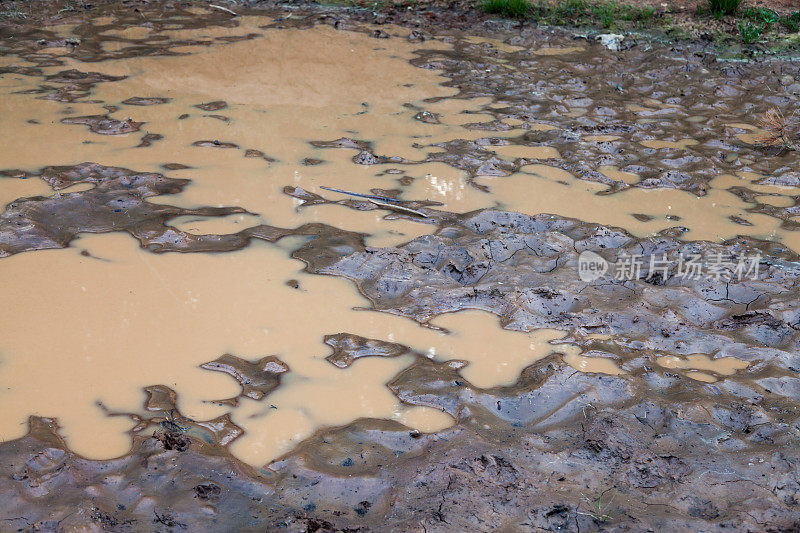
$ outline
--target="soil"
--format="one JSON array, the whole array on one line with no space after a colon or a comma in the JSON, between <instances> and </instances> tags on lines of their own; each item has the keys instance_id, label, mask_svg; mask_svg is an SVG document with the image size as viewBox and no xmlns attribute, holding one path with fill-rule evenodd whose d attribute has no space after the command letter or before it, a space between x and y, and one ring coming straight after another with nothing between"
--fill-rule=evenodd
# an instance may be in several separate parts
<instances>
[{"instance_id":1,"label":"soil","mask_svg":"<svg viewBox=\"0 0 800 533\"><path fill-rule=\"evenodd\" d=\"M260 469L234 458L227 445L242 433L229 417L197 422L181 414L176 393L164 384L147 387L147 403L136 413L131 452L114 460L88 460L68 449L55 420L32 416L27 436L0 444L0 506L3 531L597 531L800 531L800 304L797 194L782 206L761 201L766 187L800 187L797 152L768 152L742 139L755 117L774 107L791 115L800 92L800 65L790 61L754 61L745 66L717 60L704 42L663 44L633 37L619 53L561 32L488 20L483 14L438 6L386 12L301 5L259 5L278 20L275 27L309 27L322 24L374 34L372 23L414 26L410 39L446 36L455 48L420 52L414 65L441 70L460 98L491 97L494 120L473 126L485 136L434 145L423 162L380 152L365 138L315 139L312 145L323 150L353 150L353 165L441 163L466 172L470 186L488 188L485 176L508 181L525 166L548 163L589 184L601 183L610 198L642 189L684 192L699 200L714 194L719 175L758 175L734 188L734 195L752 204L727 238L698 240L666 212L656 214L669 227L647 237L612 225L551 214L530 215L498 208L456 213L426 199L379 188L372 193L393 201L390 217L424 222L436 232L393 247L368 247L365 235L320 223L287 228L263 224L229 235L194 235L167 224L185 214L211 217L248 213L237 206L185 208L153 202L154 197L181 192L191 181L94 162L29 170L5 169L0 179L39 178L56 191L87 182L95 187L66 195L28 197L11 202L0 216L0 257L66 247L81 233L126 232L148 252L229 253L259 241L292 243L291 256L304 261L307 273L349 279L376 309L428 324L439 315L470 308L491 312L507 330L554 328L567 332L563 342L581 346L583 356L611 359L624 373L578 372L556 354L525 368L514 385L481 389L462 377L458 360L438 361L405 345L343 333L326 337L331 365L345 369L363 358L412 356L415 362L386 384L402 404L436 408L456 420L450 429L425 434L394 421L366 418L341 427L325 427L277 460ZM646 270L634 281L583 281L576 276L579 255L588 250L609 258L624 250L648 257L686 254L762 255L758 278L739 282L722 279L686 280L672 273L654 278ZM242 386L239 398L268 399L290 369L278 358L249 361L227 353L204 368L229 374ZM0 66L0 73L36 77L53 58L40 55L37 41L53 37L24 18L0 28L2 49L26 58L38 66ZM134 2L120 7L92 7L92 14L114 8L125 21L146 15L156 23L180 23L184 29L230 23L226 12L188 18L180 5ZM569 64L542 60L539 79L528 80L524 70L489 68L500 62L521 65L528 60L489 42L470 42L466 35L490 36L514 48L586 46ZM736 357L748 363L746 370L729 376L710 370L711 383L657 363L661 356L696 354ZM66 70L45 80L33 96L67 102L90 96L96 85L115 81L91 72ZM560 159L534 157L498 158L492 150L511 120L552 124L551 130L531 130L507 144L557 149ZM304 209L325 204L358 211L384 210L387 206L361 199L336 200L292 185L283 190ZM169 41L119 53L102 50L102 37L88 31L80 37L83 61L169 52ZM61 120L104 136L138 132L143 124L96 114ZM758 225L767 216L780 238L765 241L747 229ZM629 184L597 170L608 165L640 177ZM657 217L638 204L627 208L643 225ZM166 99L142 95L127 103L138 106L162 105ZM235 150L235 144L208 138L200 146ZM228 107L223 100L199 103L200 110L217 111ZM44 3L55 17L83 17L81 12L58 13L58 4ZM586 135L620 137L588 143L579 139ZM436 121L435 114L419 108L419 120ZM699 141L680 150L673 146L684 138ZM669 136L665 148L641 148Z\"/></svg>"}]
</instances>

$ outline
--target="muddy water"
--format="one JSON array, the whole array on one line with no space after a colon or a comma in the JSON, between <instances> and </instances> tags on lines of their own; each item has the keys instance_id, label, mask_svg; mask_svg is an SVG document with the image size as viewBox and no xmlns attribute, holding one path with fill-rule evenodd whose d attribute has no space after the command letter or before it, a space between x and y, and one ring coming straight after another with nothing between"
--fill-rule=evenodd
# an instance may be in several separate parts
<instances>
[{"instance_id":1,"label":"muddy water","mask_svg":"<svg viewBox=\"0 0 800 533\"><path fill-rule=\"evenodd\" d=\"M169 221L174 227L195 234L233 233L262 223L288 228L315 221L367 235L368 246L395 246L436 230L431 224L333 205L302 207L282 191L287 184L337 199L344 196L322 190L322 186L365 192L371 189L399 189L402 199L441 201L444 211L461 212L497 206L529 214L552 213L620 227L642 237L679 224L688 228L687 239L720 240L743 234L778 239L800 251L800 240L774 217L747 211L754 206L727 189L745 184L776 205L785 205L796 191L787 188L757 189L755 175L721 175L703 197L679 190L632 188L608 195L608 186L581 180L547 162L562 158L555 148L498 142L486 148L503 161L537 160L509 176L468 175L463 169L427 160L432 145L458 139L480 140L486 133L464 125L492 121L487 98L460 100L438 72L416 68L409 63L418 48L448 49L438 40L415 45L402 38L409 32L391 28L392 40L318 26L312 29L264 29L271 19L245 16L237 27L160 32L174 39L209 39L258 33L256 37L227 44L195 44L172 48L185 55L131 57L86 64L58 50L63 65L43 67L45 77L70 68L126 78L93 86L90 97L64 103L20 93L41 84L41 78L11 74L0 77L0 127L8 133L0 167L30 172L47 165L71 165L89 161L192 180L180 194L151 198L149 202L187 207L240 206L250 213L217 218L186 216ZM91 457L113 457L127 452L132 420L107 416L97 403L114 412L139 412L145 385L163 384L177 391L182 414L203 421L229 413L245 433L230 446L235 456L256 466L274 459L321 426L346 424L360 417L396 419L424 432L449 427L453 419L434 408L404 406L384 385L419 356L452 362L466 380L481 388L513 385L524 367L556 351L578 371L624 374L613 359L582 356L577 346L549 343L565 336L557 331L512 332L499 328L496 316L476 310L436 317L428 329L398 316L361 310L370 305L347 280L307 274L289 253L302 242L286 238L275 245L256 241L244 250L222 254L150 254L125 234L82 236L66 249L31 252L2 258L0 292L1 314L0 436L7 440L23 435L28 414L57 417L73 450ZM240 395L241 387L229 376L199 368L225 354L252 361L274 354L289 368L278 388L261 401ZM330 363L323 337L341 332L407 345L412 351L395 357L367 357L343 369ZM745 368L746 364L697 356L659 358L661 367L684 369L692 378L713 381ZM43 181L12 176L0 181L0 204L22 197L53 194ZM353 164L365 147L323 148L319 143L344 138L366 141L372 153L394 159L376 164ZM84 117L107 115L129 129L118 135L93 132ZM491 136L502 140L553 126L509 120L505 131ZM643 148L682 150L697 143L690 138L677 141L644 141ZM635 174L601 166L602 174L629 185L639 182ZM113 35L140 41L153 35L148 28L130 28ZM577 48L541 48L542 61L582 51ZM107 52L125 51L125 41L102 43ZM135 98L161 99L142 106ZM731 216L748 221L750 226L733 223Z\"/></svg>"},{"instance_id":2,"label":"muddy water","mask_svg":"<svg viewBox=\"0 0 800 533\"><path fill-rule=\"evenodd\" d=\"M354 310L368 305L348 281L305 275L301 262L288 258L288 249L259 243L234 254L151 255L125 235L82 236L71 248L9 257L2 265L4 278L15 280L2 285L4 308L2 341L4 406L0 427L4 440L22 436L28 413L58 417L73 450L91 457L110 457L127 452L131 420L106 416L96 402L115 412L138 411L144 385L161 383L177 390L182 414L201 421L229 412L246 433L231 448L239 458L257 465L271 460L322 425L343 425L360 417L395 418L425 432L451 425L450 417L432 408L402 406L383 384L412 362L414 357L369 358L344 369L329 364L322 336L342 332L402 343L429 357L461 360L464 376L480 387L511 385L524 367L556 350L548 342L564 335L545 330L529 334L499 330L494 316L477 311L442 317L434 323L448 334L390 315ZM382 184L371 167L353 165L347 152L315 149L308 140L366 136L377 150L411 159L425 155L411 146L416 138L431 142L448 137L464 121L462 104L429 105L443 123L432 129L401 104L454 93L440 86L442 78L409 65L412 47L395 38L386 46L361 34L319 29L268 32L258 39L197 51L196 55L129 59L95 65L103 74L130 78L96 89L93 97L115 105L133 96L160 97L168 101L152 106L125 106L115 115L143 123L142 133L100 136L77 125L58 124L59 117L104 113L98 104L38 101L17 93L4 98L4 128L20 128L4 156L4 167L34 169L41 164L45 142L49 164L72 164L88 160L158 172L168 162L189 167L170 175L191 177L192 184L180 197L166 197L161 202L186 206L239 205L254 213L216 219L188 216L172 220L173 227L198 234L231 233L262 222L291 227L307 222L325 222L346 230L369 233L369 245L397 244L433 230L426 224L382 219L382 213L352 211L330 205L298 211L294 201L280 192L286 184L313 189L320 184L362 191ZM226 353L251 361L275 353L291 370L267 402L242 398L236 408L214 401L239 396L239 387L231 377L199 368ZM49 192L41 180L8 178L3 202ZM150 131L164 136L147 148L136 148L141 134ZM16 92L30 80L12 76L3 89ZM265 58L256 70L250 60L255 56ZM321 165L303 165L303 161L319 158ZM248 19L252 28L268 20ZM226 103L202 105L223 96ZM426 170L440 172L435 163Z\"/></svg>"},{"instance_id":3,"label":"muddy water","mask_svg":"<svg viewBox=\"0 0 800 533\"><path fill-rule=\"evenodd\" d=\"M226 353L251 361L274 354L291 369L280 388L265 401L244 400L233 412L234 419L247 433L232 447L238 456L255 464L266 462L321 425L341 425L360 417L405 418L407 411L383 384L412 362L410 354L393 358L368 358L342 370L325 360L330 350L322 342L323 335L347 332L368 338L401 342L422 353L444 360L459 358L469 363L462 373L481 388L512 384L524 367L556 350L548 342L564 335L544 329L531 334L500 330L493 315L474 310L441 317L434 324L448 329L448 335L389 314L355 310L368 305L348 281L306 274L300 261L289 258L283 248L257 243L244 251L225 254L144 254L132 238L121 234L81 237L71 248L16 255L4 260L4 274L16 282L1 285L2 300L25 307L2 307L4 369L2 380L4 409L0 424L5 439L23 435L26 413L51 413L61 419L72 447L89 456L106 457L124 453L130 442L119 430L126 427L124 420L115 419L112 425L94 403L99 399L112 411L135 411L142 400L141 386L160 383L178 390L181 412L192 419L205 420L225 414L231 407L211 401L238 396L240 387L228 376L198 368ZM418 430L431 431L451 424L449 417L435 410L416 408L413 420ZM575 352L569 345L560 345L559 352ZM296 279L297 289L285 283Z\"/></svg>"}]
</instances>

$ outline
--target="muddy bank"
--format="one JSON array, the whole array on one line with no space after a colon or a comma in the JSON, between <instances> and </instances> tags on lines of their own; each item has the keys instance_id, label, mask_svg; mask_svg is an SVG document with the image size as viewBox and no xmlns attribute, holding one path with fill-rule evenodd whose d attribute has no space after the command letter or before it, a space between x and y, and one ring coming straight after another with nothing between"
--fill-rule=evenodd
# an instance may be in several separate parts
<instances>
[{"instance_id":1,"label":"muddy bank","mask_svg":"<svg viewBox=\"0 0 800 533\"><path fill-rule=\"evenodd\" d=\"M0 507L8 530L202 531L453 530L797 530L800 526L798 460L800 383L796 153L768 154L751 143L755 116L775 106L788 114L796 102L797 65L781 62L736 69L704 55L641 44L620 53L529 28L503 34L506 43L458 33L446 25L438 36L361 26L357 16L315 11L254 25L270 33L325 25L326 47L338 45L336 31L358 30L348 46L396 41L431 44L410 60L421 70L442 72L446 94L390 108L392 120L358 123L362 131L301 136L296 145L260 145L234 126L247 123L247 91L204 98L156 91L119 72L114 59L178 58L191 46L213 48L260 38L227 16L166 11L139 35L112 35L140 15L124 13L99 36L92 25L78 26L79 46L39 28L5 38L9 59L2 76L36 88L12 97L81 108L39 116L59 129L64 148L7 154L20 164L2 172L4 210L0 218L0 267L31 284L10 295L36 291L38 271L54 302L25 318L52 320L40 338L82 312L63 286L103 293L82 326L103 324L133 288L157 304L139 315L172 326L161 331L146 321L131 357L147 380L144 405L133 411L112 394L101 371L96 386L37 403L50 392L74 387L72 375L22 399L7 418L52 408L103 389L96 415L64 416L63 438L54 420L32 416L28 435L0 444ZM204 333L226 327L231 338L256 337L238 326L259 314L287 315L281 345L223 351L228 340ZM758 258L756 273L744 280L730 272L688 279L677 272L680 256ZM584 251L614 262L626 254L642 257L643 267L633 278L583 280L578 273ZM256 162L278 192L264 201L231 186ZM188 288L200 307L203 284L222 286L211 298L224 312L195 313L179 298ZM278 458L257 448L280 433L311 434ZM317 415L307 427L252 420L260 411ZM409 341L438 331L449 331L457 350L437 353ZM367 397L383 410L370 417L347 403L362 394L361 381L375 386ZM72 450L110 450L124 431L123 453L117 459L89 460ZM318 187L338 178L373 198L348 198ZM392 326L362 331L355 306L365 306ZM469 349L480 340L490 362L521 365L508 380ZM196 353L198 382L185 386L180 348ZM536 332L560 330L536 353L519 350ZM359 419L343 425L319 407L320 399ZM396 224L404 231L375 246L369 233ZM311 382L299 408L278 398ZM166 357L153 356L173 331L185 331ZM60 355L88 341L63 334L57 342ZM211 129L191 129L198 112L213 113ZM382 138L375 131L398 123L402 140ZM98 159L67 164L75 145ZM232 187L240 201L223 201L209 193ZM232 155L241 163L222 172L212 162ZM245 228L216 225L234 215L251 222ZM103 286L106 264L125 275ZM22 367L21 378L35 382L45 371ZM267 304L238 310L250 292ZM370 106L355 101L353 116L369 116ZM667 271L650 269L650 258L666 258ZM435 413L445 428L424 430ZM3 316L32 312L27 303ZM326 208L331 216L315 222L314 213ZM101 362L80 367L92 376ZM109 327L118 343L125 328ZM432 92L430 79L412 80ZM303 298L299 315L288 303ZM339 313L348 323L325 322ZM780 90L764 85L779 76ZM372 364L382 372L358 374Z\"/></svg>"},{"instance_id":2,"label":"muddy bank","mask_svg":"<svg viewBox=\"0 0 800 533\"><path fill-rule=\"evenodd\" d=\"M528 529L572 530L672 528L792 531L798 527L798 424L797 257L768 243L742 239L726 245L683 243L667 235L641 240L614 229L551 216L532 217L498 211L484 211L466 216L451 215L435 236L419 238L399 248L366 248L361 241L330 228L293 252L315 272L352 278L379 309L424 321L441 312L479 308L497 314L505 328L558 327L570 332L568 340L585 348L582 357L611 359L624 372L618 376L577 372L554 355L526 369L512 387L478 389L459 373L463 361L432 361L423 353L413 353L417 361L390 381L387 387L404 403L438 408L456 419L455 427L428 435L390 421L362 420L345 427L323 430L265 469L254 469L234 459L224 447L241 432L227 417L200 423L182 416L168 387L150 387L144 413L137 415L133 451L114 461L88 461L69 451L52 422L35 418L29 436L0 446L6 476L0 496L7 514L21 530L51 530L89 524L107 531L170 530L381 530ZM760 279L741 283L717 282L687 283L675 278L583 283L576 277L578 251L592 250L602 254L622 246L660 254L691 248L699 252L763 253ZM242 395L268 399L285 369L275 360L270 367L227 356L211 365L242 382ZM366 357L398 357L409 348L342 334L329 339L331 363L344 367ZM706 371L716 383L699 382L691 367L678 371L657 361L666 353L687 361L694 352L747 360L747 369L732 376L712 364Z\"/></svg>"},{"instance_id":3,"label":"muddy bank","mask_svg":"<svg viewBox=\"0 0 800 533\"><path fill-rule=\"evenodd\" d=\"M109 531L182 530L248 531L282 529L293 531L368 530L492 530L503 527L515 530L622 530L673 529L794 531L798 526L796 509L798 489L796 439L787 436L764 440L754 436L773 430L779 436L788 426L765 421L765 411L779 414L775 400L735 401L726 393L687 389L686 383L645 390L645 401L629 379L578 374L555 361L528 369L514 389L493 392L491 400L527 410L526 416L501 419L491 409L469 401L462 422L453 429L434 435L418 435L395 423L365 420L342 429L323 431L276 465L266 479L257 477L204 441L159 429L159 438L138 438L131 454L113 462L89 462L71 455L45 421L34 419L32 435L1 447L9 478L0 498L15 530L58 530L80 525ZM423 374L438 389L454 389L452 372L428 367ZM556 406L573 411L573 421L549 417ZM468 383L458 388L462 398L471 393Z\"/></svg>"},{"instance_id":4,"label":"muddy bank","mask_svg":"<svg viewBox=\"0 0 800 533\"><path fill-rule=\"evenodd\" d=\"M277 2L273 0L250 0L238 3L236 9L216 7L214 12L220 15L247 14L252 9L272 9L326 12L342 22L354 19L364 22L392 23L439 30L446 27L475 32L485 26L502 27L544 26L586 37L607 33L625 34L656 41L689 43L740 59L767 55L797 55L796 31L798 18L797 6L790 0L762 0L741 6L735 13L719 17L712 14L705 0L682 1L634 0L616 3L593 1L571 4L553 0L530 2L526 10L513 12L486 8L479 3L463 0L428 0L421 2L402 0L392 2L357 0L342 0ZM71 16L100 13L115 2L102 0L90 4L48 0L19 1L8 0L0 10L0 18L13 23L33 23L40 24L67 19ZM131 1L125 3L125 9L146 18L160 12L160 6L143 0ZM207 7L201 3L182 2L177 5L170 4L171 11L191 6Z\"/></svg>"}]
</instances>

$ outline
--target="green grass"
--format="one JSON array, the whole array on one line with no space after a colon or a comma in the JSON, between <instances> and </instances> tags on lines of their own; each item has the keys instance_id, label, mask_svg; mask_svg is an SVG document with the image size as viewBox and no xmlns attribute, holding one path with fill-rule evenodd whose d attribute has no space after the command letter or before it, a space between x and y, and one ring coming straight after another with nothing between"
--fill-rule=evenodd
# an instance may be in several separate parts
<instances>
[{"instance_id":1,"label":"green grass","mask_svg":"<svg viewBox=\"0 0 800 533\"><path fill-rule=\"evenodd\" d=\"M755 24L760 24L766 27L780 26L790 33L796 33L800 28L800 11L787 15L783 16L773 10L765 8L754 8L750 7L742 11L741 15L742 19L748 20Z\"/></svg>"},{"instance_id":2,"label":"green grass","mask_svg":"<svg viewBox=\"0 0 800 533\"><path fill-rule=\"evenodd\" d=\"M717 18L721 18L722 16L735 14L738 10L743 0L709 0L709 6L711 11Z\"/></svg>"},{"instance_id":3,"label":"green grass","mask_svg":"<svg viewBox=\"0 0 800 533\"><path fill-rule=\"evenodd\" d=\"M781 18L781 24L791 33L797 33L800 29L800 11L796 12Z\"/></svg>"},{"instance_id":4,"label":"green grass","mask_svg":"<svg viewBox=\"0 0 800 533\"><path fill-rule=\"evenodd\" d=\"M645 30L657 27L672 39L691 39L693 34L682 27L674 25L667 14L659 13L653 7L639 7L613 0L476 0L477 7L489 13L517 20L530 20L544 25L590 27L616 31L635 29ZM720 46L735 41L751 44L763 39L772 40L776 39L791 49L797 48L800 43L800 11L787 15L782 15L770 9L761 7L741 7L744 0L709 0L698 5L694 15L700 18L712 15L718 19L728 15L737 15L730 21L737 25L738 35L734 37L719 31L716 40ZM350 5L379 7L416 4L416 0L315 0L320 3L331 5ZM799 34L795 37L781 37L781 34Z\"/></svg>"},{"instance_id":5,"label":"green grass","mask_svg":"<svg viewBox=\"0 0 800 533\"><path fill-rule=\"evenodd\" d=\"M573 24L593 26L599 26L606 29L611 29L621 26L623 22L642 23L654 17L656 9L648 7L641 8L626 4L621 4L614 1L595 3L584 0L565 0L552 6L545 1L541 0L533 6L531 17L539 22L554 25L562 25Z\"/></svg>"},{"instance_id":6,"label":"green grass","mask_svg":"<svg viewBox=\"0 0 800 533\"><path fill-rule=\"evenodd\" d=\"M510 18L520 19L529 18L542 23L553 25L562 25L573 24L593 26L597 26L608 29L620 26L622 22L641 22L653 18L655 14L655 9L650 7L641 8L626 4L622 4L612 1L596 3L588 0L565 0L552 5L545 0L539 0L534 4L526 0L484 0L479 6L486 12L500 15Z\"/></svg>"},{"instance_id":7,"label":"green grass","mask_svg":"<svg viewBox=\"0 0 800 533\"><path fill-rule=\"evenodd\" d=\"M770 9L761 7L757 8L752 7L748 7L741 12L741 17L737 24L742 40L746 43L752 43L758 40L765 31L774 30L784 30L790 33L797 33L800 29L800 11L792 14L783 16L776 12Z\"/></svg>"},{"instance_id":8,"label":"green grass","mask_svg":"<svg viewBox=\"0 0 800 533\"><path fill-rule=\"evenodd\" d=\"M604 502L603 499L605 493L612 489L609 488L602 491L595 497L589 497L583 494L582 495L584 501L588 504L589 508L588 512L577 511L579 514L588 516L598 523L605 523L613 519L613 515L609 511L614 499L616 492Z\"/></svg>"},{"instance_id":9,"label":"green grass","mask_svg":"<svg viewBox=\"0 0 800 533\"><path fill-rule=\"evenodd\" d=\"M790 15L785 16L781 18L781 24L785 27L788 32L793 33L797 33L800 29L800 10Z\"/></svg>"},{"instance_id":10,"label":"green grass","mask_svg":"<svg viewBox=\"0 0 800 533\"><path fill-rule=\"evenodd\" d=\"M483 10L492 14L498 14L510 18L522 19L527 17L532 7L528 0L485 0L479 5Z\"/></svg>"},{"instance_id":11,"label":"green grass","mask_svg":"<svg viewBox=\"0 0 800 533\"><path fill-rule=\"evenodd\" d=\"M771 25L781 20L781 16L774 11L766 8L757 8L749 7L741 12L741 16L743 19L747 19L757 23Z\"/></svg>"},{"instance_id":12,"label":"green grass","mask_svg":"<svg viewBox=\"0 0 800 533\"><path fill-rule=\"evenodd\" d=\"M755 42L758 40L766 26L765 24L754 23L743 19L738 22L738 28L741 36L744 43L750 44Z\"/></svg>"}]
</instances>

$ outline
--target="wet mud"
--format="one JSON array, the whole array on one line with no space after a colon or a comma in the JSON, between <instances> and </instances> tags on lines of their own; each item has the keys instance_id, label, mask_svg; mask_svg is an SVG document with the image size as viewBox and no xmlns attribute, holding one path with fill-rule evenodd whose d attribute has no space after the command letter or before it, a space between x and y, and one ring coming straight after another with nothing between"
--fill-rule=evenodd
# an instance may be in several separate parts
<instances>
[{"instance_id":1,"label":"wet mud","mask_svg":"<svg viewBox=\"0 0 800 533\"><path fill-rule=\"evenodd\" d=\"M410 15L378 20L367 12L305 7L233 16L210 7L171 8L147 14L111 8L103 17L46 29L16 25L0 29L3 132L10 132L0 171L0 387L0 500L2 531L460 531L611 530L794 531L800 528L800 294L799 155L756 147L757 117L773 106L790 115L800 88L798 64L778 61L734 66L695 49L640 42L621 52L542 30L430 20L408 28ZM754 275L681 276L677 266L682 256L758 258ZM587 251L612 263L627 255L642 258L642 268L630 279L582 279L579 266ZM246 53L269 57L249 83Z\"/></svg>"}]
</instances>

